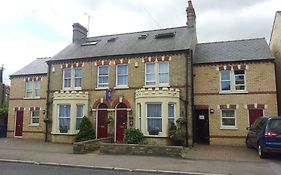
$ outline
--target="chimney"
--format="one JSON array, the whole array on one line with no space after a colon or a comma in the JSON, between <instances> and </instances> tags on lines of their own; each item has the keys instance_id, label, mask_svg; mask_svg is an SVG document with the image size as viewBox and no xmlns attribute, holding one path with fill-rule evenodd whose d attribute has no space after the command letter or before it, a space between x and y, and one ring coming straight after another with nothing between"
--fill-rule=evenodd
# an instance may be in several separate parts
<instances>
[{"instance_id":1,"label":"chimney","mask_svg":"<svg viewBox=\"0 0 281 175\"><path fill-rule=\"evenodd\" d=\"M187 23L186 23L188 27L195 27L196 19L195 21L196 17L195 11L193 7L192 2L193 1L189 0L188 3L188 7L186 8L187 18Z\"/></svg>"},{"instance_id":2,"label":"chimney","mask_svg":"<svg viewBox=\"0 0 281 175\"><path fill-rule=\"evenodd\" d=\"M87 38L87 35L88 31L85 27L78 23L75 23L71 26L73 26L73 38L72 42L74 43L79 42L82 40Z\"/></svg>"}]
</instances>

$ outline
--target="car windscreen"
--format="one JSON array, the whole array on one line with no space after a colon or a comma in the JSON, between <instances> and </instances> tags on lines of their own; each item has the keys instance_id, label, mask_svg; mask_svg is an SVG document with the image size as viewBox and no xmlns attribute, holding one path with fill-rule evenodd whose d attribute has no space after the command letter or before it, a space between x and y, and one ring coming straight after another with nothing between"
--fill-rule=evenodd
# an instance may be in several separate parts
<instances>
[{"instance_id":1,"label":"car windscreen","mask_svg":"<svg viewBox=\"0 0 281 175\"><path fill-rule=\"evenodd\" d=\"M269 122L268 126L268 130L269 130L278 134L281 134L281 120L279 119L271 119Z\"/></svg>"}]
</instances>

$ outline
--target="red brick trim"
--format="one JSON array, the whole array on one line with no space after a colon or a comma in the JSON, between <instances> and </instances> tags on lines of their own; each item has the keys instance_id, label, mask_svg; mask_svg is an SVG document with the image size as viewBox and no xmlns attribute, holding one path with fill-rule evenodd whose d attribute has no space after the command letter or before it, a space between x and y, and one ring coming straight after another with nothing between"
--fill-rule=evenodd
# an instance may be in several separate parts
<instances>
[{"instance_id":1,"label":"red brick trim","mask_svg":"<svg viewBox=\"0 0 281 175\"><path fill-rule=\"evenodd\" d=\"M31 111L40 110L40 107L30 107L29 111L30 110Z\"/></svg>"},{"instance_id":2,"label":"red brick trim","mask_svg":"<svg viewBox=\"0 0 281 175\"><path fill-rule=\"evenodd\" d=\"M101 98L97 99L94 103L92 108L94 109L98 109L97 108L101 103L101 99L99 99ZM108 100L104 99L103 98L103 103L108 107L106 108L111 108L111 106Z\"/></svg>"},{"instance_id":3,"label":"red brick trim","mask_svg":"<svg viewBox=\"0 0 281 175\"><path fill-rule=\"evenodd\" d=\"M225 105L220 105L220 109L236 109L237 108L236 105L232 105L230 104L229 106Z\"/></svg>"},{"instance_id":4,"label":"red brick trim","mask_svg":"<svg viewBox=\"0 0 281 175\"><path fill-rule=\"evenodd\" d=\"M24 107L15 107L15 111L24 111Z\"/></svg>"},{"instance_id":5,"label":"red brick trim","mask_svg":"<svg viewBox=\"0 0 281 175\"><path fill-rule=\"evenodd\" d=\"M119 101L120 97L116 97L118 98L115 98L115 100L113 100L112 104L112 108L116 108L116 106L120 103L120 99ZM122 98L122 103L123 103L128 107L126 108L131 108L130 104L128 100L124 98Z\"/></svg>"},{"instance_id":6,"label":"red brick trim","mask_svg":"<svg viewBox=\"0 0 281 175\"><path fill-rule=\"evenodd\" d=\"M254 104L248 104L247 107L247 109L265 109L265 104L257 104L256 108Z\"/></svg>"},{"instance_id":7,"label":"red brick trim","mask_svg":"<svg viewBox=\"0 0 281 175\"><path fill-rule=\"evenodd\" d=\"M195 105L194 108L197 109L209 109L209 105Z\"/></svg>"}]
</instances>

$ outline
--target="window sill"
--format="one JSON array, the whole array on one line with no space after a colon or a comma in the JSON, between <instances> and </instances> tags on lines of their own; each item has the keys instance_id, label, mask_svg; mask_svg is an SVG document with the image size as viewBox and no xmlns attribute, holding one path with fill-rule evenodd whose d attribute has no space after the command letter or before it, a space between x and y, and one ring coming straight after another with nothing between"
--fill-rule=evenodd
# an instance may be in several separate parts
<instances>
[{"instance_id":1,"label":"window sill","mask_svg":"<svg viewBox=\"0 0 281 175\"><path fill-rule=\"evenodd\" d=\"M117 86L112 89L120 90L125 89L129 89L129 87L127 86Z\"/></svg>"},{"instance_id":2,"label":"window sill","mask_svg":"<svg viewBox=\"0 0 281 175\"><path fill-rule=\"evenodd\" d=\"M27 126L32 127L38 127L39 125L39 123L33 123L35 124L30 124Z\"/></svg>"},{"instance_id":3,"label":"window sill","mask_svg":"<svg viewBox=\"0 0 281 175\"><path fill-rule=\"evenodd\" d=\"M82 88L80 87L76 87L74 88L64 88L61 90L66 91L71 91L78 90L82 90Z\"/></svg>"},{"instance_id":4,"label":"window sill","mask_svg":"<svg viewBox=\"0 0 281 175\"><path fill-rule=\"evenodd\" d=\"M76 135L76 133L63 133L55 132L51 132L52 135Z\"/></svg>"},{"instance_id":5,"label":"window sill","mask_svg":"<svg viewBox=\"0 0 281 175\"><path fill-rule=\"evenodd\" d=\"M234 94L248 94L248 91L220 91L219 94L223 95Z\"/></svg>"},{"instance_id":6,"label":"window sill","mask_svg":"<svg viewBox=\"0 0 281 175\"><path fill-rule=\"evenodd\" d=\"M236 127L221 127L220 130L238 130L238 128Z\"/></svg>"},{"instance_id":7,"label":"window sill","mask_svg":"<svg viewBox=\"0 0 281 175\"><path fill-rule=\"evenodd\" d=\"M165 138L168 136L163 134L165 133L160 133L157 135L151 135L147 133L143 135L145 136L143 137L157 138Z\"/></svg>"},{"instance_id":8,"label":"window sill","mask_svg":"<svg viewBox=\"0 0 281 175\"><path fill-rule=\"evenodd\" d=\"M40 99L40 97L24 97L24 100L31 100L36 99Z\"/></svg>"},{"instance_id":9,"label":"window sill","mask_svg":"<svg viewBox=\"0 0 281 175\"><path fill-rule=\"evenodd\" d=\"M143 88L168 88L171 86L169 85L147 85L143 86Z\"/></svg>"},{"instance_id":10,"label":"window sill","mask_svg":"<svg viewBox=\"0 0 281 175\"><path fill-rule=\"evenodd\" d=\"M109 88L110 87L99 87L95 88L95 90L105 90Z\"/></svg>"}]
</instances>

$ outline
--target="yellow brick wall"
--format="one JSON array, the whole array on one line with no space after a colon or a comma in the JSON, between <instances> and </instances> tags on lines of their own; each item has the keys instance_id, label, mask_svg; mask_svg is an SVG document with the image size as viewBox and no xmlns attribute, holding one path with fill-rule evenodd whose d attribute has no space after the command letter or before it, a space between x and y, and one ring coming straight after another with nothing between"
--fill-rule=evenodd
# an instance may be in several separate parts
<instances>
[{"instance_id":1,"label":"yellow brick wall","mask_svg":"<svg viewBox=\"0 0 281 175\"><path fill-rule=\"evenodd\" d=\"M275 21L273 28L272 33L270 44L270 48L274 57L275 57L276 67L276 73L277 83L278 93L279 115L281 115L281 14L279 13L280 14L276 14Z\"/></svg>"},{"instance_id":2,"label":"yellow brick wall","mask_svg":"<svg viewBox=\"0 0 281 175\"><path fill-rule=\"evenodd\" d=\"M251 104L265 104L267 108L263 111L265 115L270 115L277 116L277 103L274 68L274 63L270 62L259 62L255 63L247 63L246 80L247 92L243 93L219 94L220 84L220 76L217 67L222 65L196 65L194 68L195 80L194 78L195 105L209 105L209 109L214 109L214 113L209 113L209 122L210 140L211 144L231 144L238 145L244 144L244 138L247 132L246 129L249 125L248 118L248 110L246 105ZM221 129L221 111L218 106L227 104L237 105L236 113L237 129Z\"/></svg>"},{"instance_id":3,"label":"yellow brick wall","mask_svg":"<svg viewBox=\"0 0 281 175\"><path fill-rule=\"evenodd\" d=\"M40 87L40 99L25 99L25 83L24 79L28 77L17 77L11 78L10 100L9 100L8 123L8 131L7 136L10 137L14 137L15 119L16 113L15 108L20 107L24 108L23 115L23 136L21 137L28 139L39 139L43 140L45 137L45 125L44 121L46 109L46 97L47 79L46 75L42 77ZM31 113L30 108L33 107L40 107L39 126L34 126L30 125L31 119Z\"/></svg>"}]
</instances>

